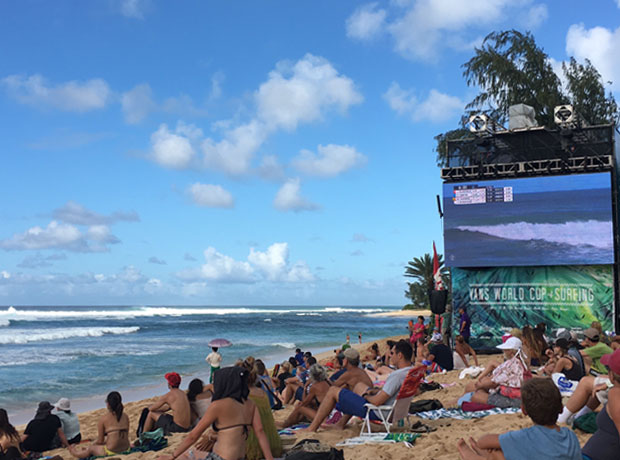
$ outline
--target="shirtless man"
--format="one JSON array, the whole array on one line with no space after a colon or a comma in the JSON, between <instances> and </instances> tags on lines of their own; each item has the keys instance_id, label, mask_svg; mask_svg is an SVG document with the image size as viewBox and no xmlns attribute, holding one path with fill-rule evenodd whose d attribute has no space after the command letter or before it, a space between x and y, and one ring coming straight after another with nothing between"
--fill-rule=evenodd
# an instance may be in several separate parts
<instances>
[{"instance_id":1,"label":"shirtless man","mask_svg":"<svg viewBox=\"0 0 620 460\"><path fill-rule=\"evenodd\" d=\"M360 353L355 349L349 348L343 351L344 358L343 363L343 367L347 369L332 385L341 388L346 388L352 391L355 387L357 385L361 383L366 387L373 387L373 382L365 371L359 367L360 361Z\"/></svg>"},{"instance_id":2,"label":"shirtless man","mask_svg":"<svg viewBox=\"0 0 620 460\"><path fill-rule=\"evenodd\" d=\"M185 392L179 389L181 378L177 372L166 373L165 377L168 383L169 392L162 396L154 403L149 408L149 413L144 426L144 431L150 431L162 427L166 435L175 432L189 432L191 415L190 403ZM172 410L172 415L165 412Z\"/></svg>"}]
</instances>

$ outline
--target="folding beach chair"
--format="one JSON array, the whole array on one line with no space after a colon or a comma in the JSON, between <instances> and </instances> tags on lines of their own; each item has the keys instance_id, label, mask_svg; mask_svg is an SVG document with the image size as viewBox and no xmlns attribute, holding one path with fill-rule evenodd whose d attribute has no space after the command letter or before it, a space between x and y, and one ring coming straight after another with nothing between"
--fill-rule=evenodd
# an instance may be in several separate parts
<instances>
[{"instance_id":1,"label":"folding beach chair","mask_svg":"<svg viewBox=\"0 0 620 460\"><path fill-rule=\"evenodd\" d=\"M375 413L384 427L387 433L390 433L390 426L408 416L410 402L415 395L426 374L426 365L421 365L412 368L405 378L397 396L393 404L377 406L370 403L364 404L367 409L367 413L362 425L360 436L372 435L371 424L371 413Z\"/></svg>"}]
</instances>

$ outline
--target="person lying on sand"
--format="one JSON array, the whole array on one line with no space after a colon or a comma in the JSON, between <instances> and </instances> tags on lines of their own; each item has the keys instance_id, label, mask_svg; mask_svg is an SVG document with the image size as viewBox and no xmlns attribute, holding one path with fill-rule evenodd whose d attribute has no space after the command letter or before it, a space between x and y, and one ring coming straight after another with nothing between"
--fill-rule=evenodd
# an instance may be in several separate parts
<instances>
[{"instance_id":1,"label":"person lying on sand","mask_svg":"<svg viewBox=\"0 0 620 460\"><path fill-rule=\"evenodd\" d=\"M513 460L550 459L575 460L583 460L578 439L573 431L565 427L560 428L557 424L557 418L562 408L562 398L558 389L550 379L537 378L527 381L522 388L522 403L521 407L523 414L529 416L534 423L534 426L501 434L487 434L476 441L470 438L469 447L463 438L456 444L462 460L508 459Z\"/></svg>"},{"instance_id":2,"label":"person lying on sand","mask_svg":"<svg viewBox=\"0 0 620 460\"><path fill-rule=\"evenodd\" d=\"M83 458L91 456L110 456L117 455L129 449L130 445L129 440L129 429L130 425L129 418L123 411L123 407L121 395L118 392L114 391L107 395L106 400L107 412L99 419L97 427L98 433L97 439L94 443L87 447L83 447L75 445L69 446L69 451L75 458Z\"/></svg>"},{"instance_id":3,"label":"person lying on sand","mask_svg":"<svg viewBox=\"0 0 620 460\"><path fill-rule=\"evenodd\" d=\"M149 407L149 413L144 425L143 431L150 431L162 427L166 435L176 432L188 432L191 422L191 413L190 404L186 393L180 390L181 378L177 372L172 372L165 375L168 385L169 391ZM165 413L171 410L173 414Z\"/></svg>"},{"instance_id":4,"label":"person lying on sand","mask_svg":"<svg viewBox=\"0 0 620 460\"><path fill-rule=\"evenodd\" d=\"M344 428L352 415L365 418L367 410L364 404L369 403L376 405L388 405L393 404L405 378L411 368L412 348L407 340L401 340L395 344L390 353L391 363L399 369L389 375L382 389L376 389L369 386L360 385L356 386L357 393L349 389L332 386L321 403L316 415L307 430L316 432L323 422L335 407L344 414L337 427Z\"/></svg>"},{"instance_id":5,"label":"person lying on sand","mask_svg":"<svg viewBox=\"0 0 620 460\"><path fill-rule=\"evenodd\" d=\"M248 399L249 389L247 382L249 370L239 367L225 367L216 372L214 376L214 392L212 403L199 423L177 446L171 455L160 456L157 460L175 460L180 457L184 460L239 460L244 458L246 453L246 442L250 428L254 430L266 460L273 460L273 456L267 439L264 433L259 413L254 403ZM190 449L210 425L218 434L211 452L202 451L197 448Z\"/></svg>"},{"instance_id":6,"label":"person lying on sand","mask_svg":"<svg viewBox=\"0 0 620 460\"><path fill-rule=\"evenodd\" d=\"M321 364L315 364L309 368L310 379L309 380L308 391L304 395L302 400L282 423L276 423L279 429L285 428L299 423L305 419L313 420L316 415L316 411L323 400L331 385L327 381L327 371Z\"/></svg>"}]
</instances>

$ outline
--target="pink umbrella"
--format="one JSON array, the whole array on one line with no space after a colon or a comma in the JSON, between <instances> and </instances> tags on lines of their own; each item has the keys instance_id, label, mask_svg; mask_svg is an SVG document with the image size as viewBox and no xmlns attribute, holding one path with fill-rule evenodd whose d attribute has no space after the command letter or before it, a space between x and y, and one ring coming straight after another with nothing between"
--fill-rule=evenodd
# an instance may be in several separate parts
<instances>
[{"instance_id":1,"label":"pink umbrella","mask_svg":"<svg viewBox=\"0 0 620 460\"><path fill-rule=\"evenodd\" d=\"M232 345L232 344L229 340L222 338L216 338L208 342L208 346L213 347L221 348L224 347L228 347Z\"/></svg>"}]
</instances>

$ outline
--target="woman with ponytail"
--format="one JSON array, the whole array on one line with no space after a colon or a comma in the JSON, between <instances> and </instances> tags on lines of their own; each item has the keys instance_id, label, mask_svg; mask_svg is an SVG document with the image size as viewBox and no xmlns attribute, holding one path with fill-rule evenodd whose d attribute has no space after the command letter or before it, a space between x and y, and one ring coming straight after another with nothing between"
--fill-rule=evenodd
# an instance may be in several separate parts
<instances>
[{"instance_id":1,"label":"woman with ponytail","mask_svg":"<svg viewBox=\"0 0 620 460\"><path fill-rule=\"evenodd\" d=\"M123 411L123 407L121 395L115 391L108 394L106 401L108 412L103 415L99 420L98 425L98 436L96 441L88 447L79 447L71 446L69 449L72 455L78 458L83 458L91 456L108 456L117 455L129 449L130 445L128 436L129 430L129 418Z\"/></svg>"}]
</instances>

